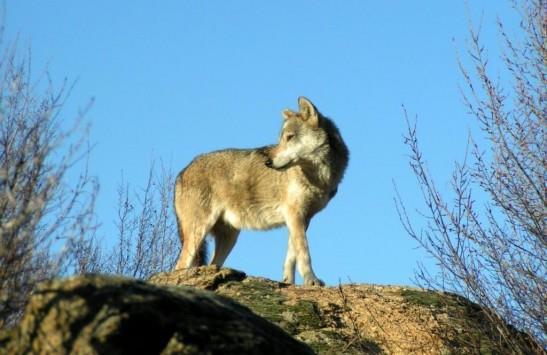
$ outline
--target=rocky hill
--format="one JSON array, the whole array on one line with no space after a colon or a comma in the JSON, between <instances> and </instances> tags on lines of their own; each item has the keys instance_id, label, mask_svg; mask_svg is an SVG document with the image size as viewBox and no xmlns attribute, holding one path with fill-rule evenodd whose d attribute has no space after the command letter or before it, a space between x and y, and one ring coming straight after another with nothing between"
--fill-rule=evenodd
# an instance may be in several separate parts
<instances>
[{"instance_id":1,"label":"rocky hill","mask_svg":"<svg viewBox=\"0 0 547 355\"><path fill-rule=\"evenodd\" d=\"M210 267L192 269L155 275L147 282L109 276L91 275L47 282L37 288L18 327L0 335L0 349L9 354L43 353L47 354L87 353L112 354L312 354L394 354L489 353L501 342L493 336L492 327L479 307L460 297L405 287L366 285L342 285L338 287L296 287L261 278L247 276L240 271Z\"/></svg>"}]
</instances>

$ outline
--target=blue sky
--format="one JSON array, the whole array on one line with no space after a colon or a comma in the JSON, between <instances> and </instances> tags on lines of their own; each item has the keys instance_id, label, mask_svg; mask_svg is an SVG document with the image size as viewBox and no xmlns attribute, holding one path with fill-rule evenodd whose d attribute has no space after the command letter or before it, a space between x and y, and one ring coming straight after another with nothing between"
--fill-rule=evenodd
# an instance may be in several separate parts
<instances>
[{"instance_id":1,"label":"blue sky","mask_svg":"<svg viewBox=\"0 0 547 355\"><path fill-rule=\"evenodd\" d=\"M19 34L19 43L32 48L33 72L37 73L47 66L55 84L66 78L79 81L64 111L68 117L94 97L96 101L87 117L92 123L91 139L95 144L90 163L91 173L99 178L101 186L96 213L102 224L99 234L108 242L115 235L116 189L122 175L135 187L144 184L152 159L161 160L178 172L198 154L227 147L249 148L275 143L281 124L281 110L296 107L297 96L308 96L322 113L334 119L351 151L350 165L336 198L312 222L308 232L313 264L317 275L329 284L348 281L389 284L409 284L417 261L428 262L426 256L404 232L394 208L394 179L409 209L423 207L418 187L408 165L407 151L402 138L405 128L401 104L419 117L419 135L430 168L442 189L447 187L453 161L463 158L468 131L476 129L462 104L458 88L463 82L456 63L457 51L466 52L469 16L475 21L482 17L484 42L489 48L495 69L501 41L496 31L495 16L506 19L511 33L515 27L514 14L509 4L503 1L470 1L466 8L465 1L193 1L142 1L6 0L6 40L12 40ZM269 232L243 232L225 265L253 274L280 280L287 241L285 228ZM418 217L415 224L424 224Z\"/></svg>"}]
</instances>

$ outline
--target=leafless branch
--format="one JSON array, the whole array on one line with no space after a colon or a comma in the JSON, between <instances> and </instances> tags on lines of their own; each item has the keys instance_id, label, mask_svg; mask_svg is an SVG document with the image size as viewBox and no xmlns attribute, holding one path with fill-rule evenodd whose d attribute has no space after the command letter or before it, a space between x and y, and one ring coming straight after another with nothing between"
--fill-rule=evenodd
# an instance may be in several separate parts
<instances>
[{"instance_id":1,"label":"leafless branch","mask_svg":"<svg viewBox=\"0 0 547 355\"><path fill-rule=\"evenodd\" d=\"M4 49L0 56L0 326L11 324L19 315L30 291L36 283L49 277L76 269L75 256L86 242L86 237L95 227L93 211L98 185L97 181L88 174L86 160L89 151L86 147L88 127L84 125L83 119L89 105L72 120L61 119L66 115L61 111L71 89L64 84L57 91L48 79L44 84L45 73L34 80L31 71L30 54L20 57L16 45Z\"/></svg>"},{"instance_id":2,"label":"leafless branch","mask_svg":"<svg viewBox=\"0 0 547 355\"><path fill-rule=\"evenodd\" d=\"M440 274L432 275L422 267L417 272L417 282L427 287L457 292L468 297L490 311L485 314L498 325L497 329L505 346L518 353L526 352L530 345L526 337L515 337L510 325L526 332L534 338L535 350L541 353L546 346L547 270L547 238L545 233L546 189L546 154L545 145L547 82L547 53L544 41L547 30L546 9L544 1L523 1L521 29L524 37L521 43L507 36L502 20L498 20L498 27L506 47L501 56L512 82L512 87L505 87L489 73L488 59L478 31L470 25L470 48L468 54L473 64L473 75L459 60L459 65L467 87L462 92L465 105L484 132L485 149L471 137L468 144L468 153L463 162L455 165L451 181L452 199L441 195L428 171L419 146L415 122L411 123L405 109L404 113L408 129L404 140L410 150L410 166L418 181L426 207L426 212L420 212L426 219L426 227L420 230L414 228L399 193L396 188L396 205L402 224L409 235L437 261Z\"/></svg>"}]
</instances>

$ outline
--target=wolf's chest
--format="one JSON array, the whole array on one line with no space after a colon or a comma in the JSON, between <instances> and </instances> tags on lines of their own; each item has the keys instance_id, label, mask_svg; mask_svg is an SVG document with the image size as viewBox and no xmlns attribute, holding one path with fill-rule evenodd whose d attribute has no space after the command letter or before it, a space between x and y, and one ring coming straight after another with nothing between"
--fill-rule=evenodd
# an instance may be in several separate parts
<instances>
[{"instance_id":1,"label":"wolf's chest","mask_svg":"<svg viewBox=\"0 0 547 355\"><path fill-rule=\"evenodd\" d=\"M288 185L287 196L288 203L300 209L305 213L312 212L312 214L320 210L325 207L330 199L332 194L329 189L319 187L315 185L298 181L299 182L293 182Z\"/></svg>"}]
</instances>

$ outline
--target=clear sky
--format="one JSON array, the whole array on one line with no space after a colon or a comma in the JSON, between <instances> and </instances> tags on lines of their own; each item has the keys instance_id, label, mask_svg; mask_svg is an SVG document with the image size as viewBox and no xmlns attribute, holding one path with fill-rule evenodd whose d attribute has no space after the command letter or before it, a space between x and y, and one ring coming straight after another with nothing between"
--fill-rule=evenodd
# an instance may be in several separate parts
<instances>
[{"instance_id":1,"label":"clear sky","mask_svg":"<svg viewBox=\"0 0 547 355\"><path fill-rule=\"evenodd\" d=\"M149 1L6 0L6 40L13 40L18 33L21 46L31 45L33 72L38 73L47 65L55 84L66 78L79 80L66 108L67 118L92 97L97 100L87 118L92 122L91 140L96 144L91 157L90 172L99 178L101 187L96 212L102 224L99 234L107 241L115 236L116 189L122 175L135 187L145 183L151 159L161 160L178 173L197 154L228 147L250 148L275 143L282 122L281 110L296 107L297 96L309 97L322 113L334 119L351 151L350 165L336 197L312 222L308 232L313 264L317 275L329 284L348 281L389 284L410 284L417 260L428 262L424 254L404 232L395 210L392 180L396 181L409 210L423 207L418 187L408 165L407 151L402 138L405 128L401 104L419 117L419 133L427 161L441 188L447 187L453 161L463 157L468 131L475 129L463 106L458 88L463 82L456 63L457 51L465 52L469 17L476 21L483 17L483 37L492 54L492 63L501 43L496 31L495 16L507 19L511 33L515 25L514 14L508 2L495 0L469 1L468 8L463 0L393 1ZM243 232L225 265L253 274L280 280L288 236L285 228L269 232Z\"/></svg>"}]
</instances>

